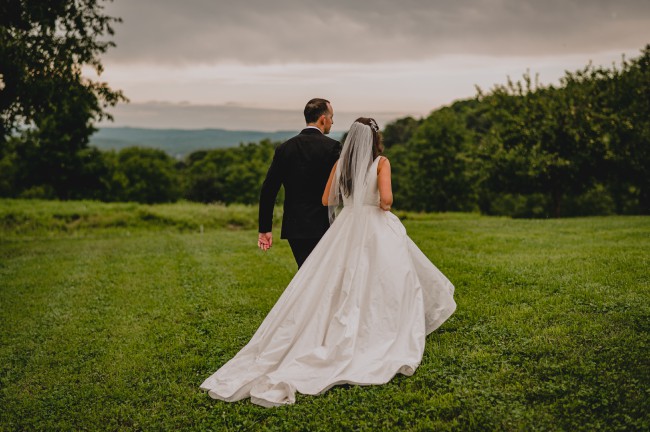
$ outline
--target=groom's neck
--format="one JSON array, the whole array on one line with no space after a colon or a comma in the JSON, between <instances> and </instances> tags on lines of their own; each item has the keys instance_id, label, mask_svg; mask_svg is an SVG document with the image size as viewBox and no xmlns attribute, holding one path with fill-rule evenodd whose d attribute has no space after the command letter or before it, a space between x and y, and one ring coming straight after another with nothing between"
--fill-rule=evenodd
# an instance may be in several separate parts
<instances>
[{"instance_id":1,"label":"groom's neck","mask_svg":"<svg viewBox=\"0 0 650 432\"><path fill-rule=\"evenodd\" d=\"M324 133L323 129L316 124L312 123L306 125L306 128L313 128L318 130L322 133Z\"/></svg>"}]
</instances>

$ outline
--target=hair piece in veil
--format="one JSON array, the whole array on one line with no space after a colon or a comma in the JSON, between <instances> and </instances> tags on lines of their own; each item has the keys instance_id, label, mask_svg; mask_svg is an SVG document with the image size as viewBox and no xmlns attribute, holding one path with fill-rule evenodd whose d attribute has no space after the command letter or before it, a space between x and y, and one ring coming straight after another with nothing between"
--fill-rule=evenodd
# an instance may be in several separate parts
<instances>
[{"instance_id":1,"label":"hair piece in veil","mask_svg":"<svg viewBox=\"0 0 650 432\"><path fill-rule=\"evenodd\" d=\"M357 208L363 205L363 201L366 191L368 170L373 161L373 145L374 135L371 126L355 121L352 125L347 135L330 189L328 200L328 213L331 224L342 206L344 197L347 204Z\"/></svg>"}]
</instances>

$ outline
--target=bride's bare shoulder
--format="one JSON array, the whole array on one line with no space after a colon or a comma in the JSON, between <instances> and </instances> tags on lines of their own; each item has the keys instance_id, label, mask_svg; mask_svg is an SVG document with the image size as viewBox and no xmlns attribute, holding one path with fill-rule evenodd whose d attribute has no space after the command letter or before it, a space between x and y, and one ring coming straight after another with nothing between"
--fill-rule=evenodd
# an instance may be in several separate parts
<instances>
[{"instance_id":1,"label":"bride's bare shoulder","mask_svg":"<svg viewBox=\"0 0 650 432\"><path fill-rule=\"evenodd\" d=\"M379 161L377 167L377 173L380 173L384 167L390 167L390 163L387 157L383 156L379 156Z\"/></svg>"}]
</instances>

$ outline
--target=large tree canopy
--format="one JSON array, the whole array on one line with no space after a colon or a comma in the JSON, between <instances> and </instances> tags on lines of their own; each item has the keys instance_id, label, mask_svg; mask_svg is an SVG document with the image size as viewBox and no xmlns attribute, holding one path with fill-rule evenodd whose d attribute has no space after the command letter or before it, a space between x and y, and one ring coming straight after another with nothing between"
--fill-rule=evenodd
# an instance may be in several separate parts
<instances>
[{"instance_id":1,"label":"large tree canopy","mask_svg":"<svg viewBox=\"0 0 650 432\"><path fill-rule=\"evenodd\" d=\"M0 142L5 142L11 134L32 127L39 129L47 122L50 126L61 114L66 124L72 119L87 138L91 132L90 122L110 116L103 110L124 99L121 92L111 90L106 83L93 81L82 76L82 67L87 66L94 68L98 75L103 71L99 56L114 44L109 40L103 40L104 35L113 35L112 24L121 20L104 14L102 0L3 0L0 4L0 109ZM68 103L73 100L79 106L73 107Z\"/></svg>"},{"instance_id":2,"label":"large tree canopy","mask_svg":"<svg viewBox=\"0 0 650 432\"><path fill-rule=\"evenodd\" d=\"M98 76L103 72L99 56L114 44L103 37L113 35L112 24L120 20L104 14L101 0L2 0L0 7L0 166L11 165L14 169L0 174L0 193L11 196L36 196L67 199L78 196L84 185L88 140L94 130L93 123L109 116L105 109L125 99L121 92L110 89L106 83L92 80L82 75L83 67L93 68Z\"/></svg>"}]
</instances>

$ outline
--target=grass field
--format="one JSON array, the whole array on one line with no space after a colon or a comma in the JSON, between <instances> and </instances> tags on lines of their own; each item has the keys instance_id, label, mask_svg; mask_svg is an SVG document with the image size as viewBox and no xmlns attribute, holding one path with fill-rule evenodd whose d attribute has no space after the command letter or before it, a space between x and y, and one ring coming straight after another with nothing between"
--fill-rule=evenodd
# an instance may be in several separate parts
<instances>
[{"instance_id":1,"label":"grass field","mask_svg":"<svg viewBox=\"0 0 650 432\"><path fill-rule=\"evenodd\" d=\"M213 400L197 388L202 381L244 346L297 270L287 244L281 240L267 254L256 250L255 208L211 206L184 203L160 206L74 202L0 200L0 430L434 430L650 430L650 217L612 217L553 220L516 220L464 214L401 214L410 236L456 286L457 312L440 329L429 336L422 364L413 377L398 376L385 386L339 386L318 397L298 395L296 405L265 410L246 401L231 404Z\"/></svg>"}]
</instances>

